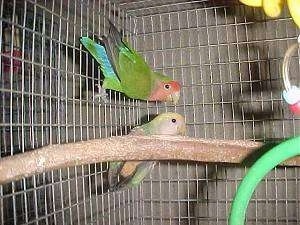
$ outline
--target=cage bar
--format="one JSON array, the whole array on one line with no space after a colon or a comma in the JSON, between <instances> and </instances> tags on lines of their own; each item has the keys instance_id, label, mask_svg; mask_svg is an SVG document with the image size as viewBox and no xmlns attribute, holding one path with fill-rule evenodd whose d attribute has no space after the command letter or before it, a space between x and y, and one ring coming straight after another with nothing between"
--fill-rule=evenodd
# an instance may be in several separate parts
<instances>
[{"instance_id":1,"label":"cage bar","mask_svg":"<svg viewBox=\"0 0 300 225\"><path fill-rule=\"evenodd\" d=\"M0 39L1 46L0 69L0 104L1 108L0 135L1 157L23 153L49 144L60 144L128 134L129 130L135 126L150 120L152 114L164 112L177 112L185 115L189 137L210 138L231 140L276 141L300 135L300 120L289 112L281 96L282 84L280 71L283 57L288 46L295 42L299 33L286 7L280 17L275 19L267 18L261 9L248 7L236 1L172 0L163 1L135 0L102 0L64 1L20 0L8 1L0 0ZM51 171L0 186L0 224L146 224L187 224L221 225L227 223L230 206L238 184L248 169L238 165L161 161L139 187L117 193L107 192L107 163L98 163ZM156 71L163 72L182 83L182 95L179 104L153 103L130 99L115 91L108 91L108 103L101 102L96 96L98 92L96 85L102 81L101 72L96 63L78 41L82 35L95 39L108 33L108 19L112 21L131 45L137 50ZM247 213L247 224L299 224L300 219L299 190L299 169L295 167L277 167L261 182L250 203ZM292 58L291 77L293 82L299 82L299 56Z\"/></svg>"}]
</instances>

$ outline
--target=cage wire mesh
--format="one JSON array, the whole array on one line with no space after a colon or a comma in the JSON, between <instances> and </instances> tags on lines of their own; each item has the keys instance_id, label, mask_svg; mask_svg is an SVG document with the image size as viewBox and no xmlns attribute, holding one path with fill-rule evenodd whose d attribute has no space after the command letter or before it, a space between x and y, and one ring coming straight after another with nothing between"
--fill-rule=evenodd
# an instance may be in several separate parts
<instances>
[{"instance_id":1,"label":"cage wire mesh","mask_svg":"<svg viewBox=\"0 0 300 225\"><path fill-rule=\"evenodd\" d=\"M283 56L288 46L296 41L298 31L285 8L279 19L267 19L260 9L243 6L236 1L186 1L178 0L156 1L140 0L102 1L92 0L80 1L2 0L0 5L1 81L0 91L1 97L1 158L51 144L65 143L126 134L134 126L148 120L152 114L168 111L174 111L185 115L189 137L228 139L240 139L260 141L280 140L300 134L300 120L290 114L281 97L282 88L280 70ZM57 170L37 175L0 186L0 224L226 224L232 200L238 184L248 169L239 166L171 161L159 163L139 187L117 193L107 192L107 163L100 163ZM152 67L180 81L182 85L182 98L177 106L161 103L150 103L129 99L117 92L109 91L109 103L101 104L95 96L98 91L95 85L101 81L101 74L96 64L79 43L79 36L98 37L108 32L107 18L113 21L127 39L145 58ZM247 212L247 224L299 224L300 217L299 178L297 167L278 167L268 174L255 192ZM299 72L299 58L295 57L292 62L291 75L295 82Z\"/></svg>"}]
</instances>

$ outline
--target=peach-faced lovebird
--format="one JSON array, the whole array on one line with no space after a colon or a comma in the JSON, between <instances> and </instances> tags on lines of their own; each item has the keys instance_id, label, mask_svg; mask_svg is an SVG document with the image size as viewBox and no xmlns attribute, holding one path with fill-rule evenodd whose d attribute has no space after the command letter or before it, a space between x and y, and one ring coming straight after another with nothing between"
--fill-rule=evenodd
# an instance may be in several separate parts
<instances>
[{"instance_id":1,"label":"peach-faced lovebird","mask_svg":"<svg viewBox=\"0 0 300 225\"><path fill-rule=\"evenodd\" d=\"M109 34L101 39L101 44L98 44L89 38L87 37L81 37L80 40L83 45L99 64L105 78L102 85L102 89L109 89L121 92L131 98L152 101L164 101L173 102L175 105L178 101L180 96L180 84L167 76L157 72L154 72L145 61L141 55L140 55L124 41L115 26L110 22ZM104 90L101 90L100 98L105 94Z\"/></svg>"},{"instance_id":2,"label":"peach-faced lovebird","mask_svg":"<svg viewBox=\"0 0 300 225\"><path fill-rule=\"evenodd\" d=\"M112 162L109 164L108 179L110 190L113 191L119 190L121 189L134 187L140 184L145 177L152 169L156 163L155 161L128 161L124 162ZM186 129L184 118L180 114L174 113L162 113L157 116L150 122L132 129L129 135L131 134L136 135L185 135ZM118 179L118 174L119 176L119 182Z\"/></svg>"}]
</instances>

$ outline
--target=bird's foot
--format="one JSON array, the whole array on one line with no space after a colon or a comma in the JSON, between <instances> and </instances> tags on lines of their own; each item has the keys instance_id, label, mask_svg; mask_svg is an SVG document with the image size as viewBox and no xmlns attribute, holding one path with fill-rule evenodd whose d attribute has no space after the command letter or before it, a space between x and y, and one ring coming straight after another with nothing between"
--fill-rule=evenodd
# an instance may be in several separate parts
<instances>
[{"instance_id":1,"label":"bird's foot","mask_svg":"<svg viewBox=\"0 0 300 225\"><path fill-rule=\"evenodd\" d=\"M98 88L98 94L96 94L95 93L94 98L98 98L100 102L100 100L101 98L103 102L106 103L108 102L108 94L106 93L106 89L102 88L100 84L96 84L96 85Z\"/></svg>"}]
</instances>

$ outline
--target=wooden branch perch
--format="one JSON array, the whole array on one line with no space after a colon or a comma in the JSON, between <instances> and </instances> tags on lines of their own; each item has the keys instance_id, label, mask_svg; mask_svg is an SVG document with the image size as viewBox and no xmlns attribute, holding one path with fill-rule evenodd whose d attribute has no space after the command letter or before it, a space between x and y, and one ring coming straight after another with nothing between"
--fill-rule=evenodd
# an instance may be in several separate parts
<instances>
[{"instance_id":1,"label":"wooden branch perch","mask_svg":"<svg viewBox=\"0 0 300 225\"><path fill-rule=\"evenodd\" d=\"M204 162L240 163L252 154L256 150L262 147L263 143L247 141L234 141L192 138L176 136L142 136L126 135L128 136L115 137L72 143L56 145L52 145L13 156L5 157L0 160L0 184L2 184L25 177L55 169L78 165L109 161L134 160L188 160ZM300 165L300 156L285 162L285 165Z\"/></svg>"}]
</instances>

